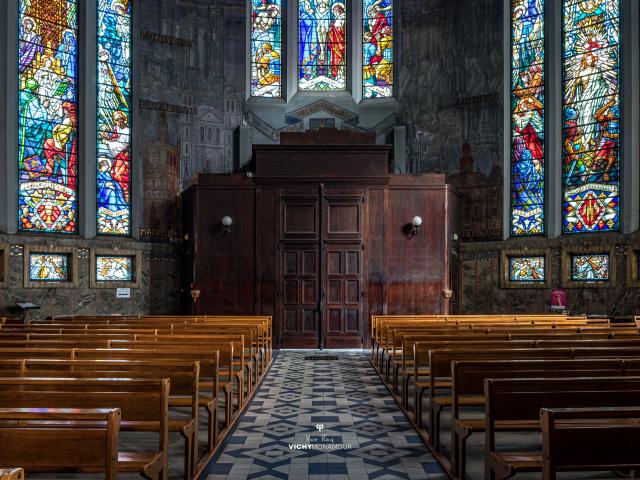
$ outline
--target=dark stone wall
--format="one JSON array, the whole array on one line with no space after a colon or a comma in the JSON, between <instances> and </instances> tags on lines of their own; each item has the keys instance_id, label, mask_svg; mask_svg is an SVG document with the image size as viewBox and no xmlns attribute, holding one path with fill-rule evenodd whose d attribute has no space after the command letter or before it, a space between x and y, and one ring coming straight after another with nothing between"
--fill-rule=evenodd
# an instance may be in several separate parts
<instances>
[{"instance_id":1,"label":"dark stone wall","mask_svg":"<svg viewBox=\"0 0 640 480\"><path fill-rule=\"evenodd\" d=\"M550 255L551 288L563 288L567 293L567 309L573 314L628 316L640 313L640 289L629 278L630 264L634 257L633 252L638 249L639 234L630 235L608 234L552 239L514 239L504 242L488 242L480 244L464 244L461 249L461 295L462 313L548 313L551 302L551 289L507 289L501 287L501 254L503 250L549 249ZM615 287L604 287L564 288L563 283L568 273L562 270L562 255L563 249L590 248L596 250L612 248L615 256Z\"/></svg>"},{"instance_id":2,"label":"dark stone wall","mask_svg":"<svg viewBox=\"0 0 640 480\"><path fill-rule=\"evenodd\" d=\"M141 252L141 263L139 267L140 287L131 289L131 299L117 299L115 288L90 288L90 248L113 249L114 243L108 240L85 240L44 237L10 236L0 235L0 244L4 243L8 244L8 271L6 288L0 288L0 314L14 311L16 303L33 303L42 307L30 313L30 318L43 318L51 315L74 314L170 314L179 312L180 302L180 255L174 245L163 243L149 243L130 241L117 241L119 250L131 250ZM73 247L77 248L74 260L78 273L78 288L24 288L24 270L23 265L25 245L41 246L52 245L59 247Z\"/></svg>"}]
</instances>

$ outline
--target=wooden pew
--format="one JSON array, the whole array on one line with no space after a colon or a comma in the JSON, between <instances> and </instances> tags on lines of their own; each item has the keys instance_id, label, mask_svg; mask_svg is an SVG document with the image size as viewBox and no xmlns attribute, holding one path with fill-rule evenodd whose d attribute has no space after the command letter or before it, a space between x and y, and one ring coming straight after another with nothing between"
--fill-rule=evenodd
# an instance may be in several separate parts
<instances>
[{"instance_id":1,"label":"wooden pew","mask_svg":"<svg viewBox=\"0 0 640 480\"><path fill-rule=\"evenodd\" d=\"M22 468L0 468L0 480L24 480L24 472Z\"/></svg>"},{"instance_id":2,"label":"wooden pew","mask_svg":"<svg viewBox=\"0 0 640 480\"><path fill-rule=\"evenodd\" d=\"M391 381L389 381L393 393L397 393L400 387L401 402L408 409L408 387L414 373L413 364L413 344L417 342L433 341L440 342L453 341L457 342L472 341L503 341L507 342L520 340L537 341L568 341L572 342L580 340L631 340L636 339L640 342L640 335L637 330L627 333L616 334L612 333L563 332L556 330L544 330L538 334L525 330L520 331L516 328L509 330L504 333L498 333L479 331L454 334L447 330L445 334L440 335L440 330L429 333L422 332L418 333L403 331L401 336L400 345L396 350L395 343L390 355L392 355L390 365Z\"/></svg>"},{"instance_id":3,"label":"wooden pew","mask_svg":"<svg viewBox=\"0 0 640 480\"><path fill-rule=\"evenodd\" d=\"M506 343L498 344L487 343L467 344L450 345L445 350L441 343L435 351L433 343L415 342L414 347L414 418L417 425L422 429L422 415L423 395L428 392L430 396L429 421L429 437L434 440L431 430L434 426L443 407L441 403L431 397L436 395L438 388L451 388L451 362L467 360L513 360L518 359L577 358L640 357L640 346L607 347L603 346L596 347L568 346L520 348L515 345ZM574 345L581 345L577 341Z\"/></svg>"},{"instance_id":4,"label":"wooden pew","mask_svg":"<svg viewBox=\"0 0 640 480\"><path fill-rule=\"evenodd\" d=\"M543 480L556 480L558 472L595 471L606 470L640 469L640 457L637 448L640 443L640 407L630 408L584 408L556 409L542 408L540 413L543 439L542 450L542 466Z\"/></svg>"},{"instance_id":5,"label":"wooden pew","mask_svg":"<svg viewBox=\"0 0 640 480\"><path fill-rule=\"evenodd\" d=\"M545 408L602 407L629 407L640 405L640 377L610 377L606 378L564 378L542 379L485 379L486 404L485 409L485 480L506 479L520 472L542 472L542 450L535 452L505 452L496 448L496 433L498 425L510 424L510 431L517 431L519 425L522 431L529 431L536 427L540 430L540 409Z\"/></svg>"},{"instance_id":6,"label":"wooden pew","mask_svg":"<svg viewBox=\"0 0 640 480\"><path fill-rule=\"evenodd\" d=\"M120 458L138 455L132 453L118 452L118 443L121 417L119 409L31 409L27 408L13 409L1 408L0 416L0 464L19 464L30 470L50 472L104 472L106 480L114 480L118 478ZM0 470L2 479L22 479L22 469L18 469L18 474ZM69 422L73 422L73 428L69 428Z\"/></svg>"},{"instance_id":7,"label":"wooden pew","mask_svg":"<svg viewBox=\"0 0 640 480\"><path fill-rule=\"evenodd\" d=\"M26 359L21 361L21 376L43 378L82 378L86 379L97 378L125 378L148 379L167 378L170 384L168 431L180 434L184 441L184 480L196 478L196 467L198 463L198 417L200 393L200 361L120 360L69 360L47 359L38 360ZM184 405L184 397L191 399L191 419L171 418L172 407ZM215 422L208 436L209 443L207 452L215 448L216 428Z\"/></svg>"},{"instance_id":8,"label":"wooden pew","mask_svg":"<svg viewBox=\"0 0 640 480\"><path fill-rule=\"evenodd\" d=\"M451 397L438 397L436 403L445 406L451 406L451 472L455 478L466 478L466 441L474 433L485 431L485 418L464 417L465 408L471 407L484 406L484 380L488 378L535 378L584 377L640 375L640 358L620 359L603 359L578 359L564 360L560 359L536 360L471 360L451 362L452 380ZM439 437L438 421L433 435ZM508 431L509 425L504 426ZM499 426L498 430L504 427Z\"/></svg>"},{"instance_id":9,"label":"wooden pew","mask_svg":"<svg viewBox=\"0 0 640 480\"><path fill-rule=\"evenodd\" d=\"M123 472L137 472L145 478L168 480L168 423L169 379L87 379L65 378L23 378L0 378L0 408L44 408L119 408L122 416L120 429L135 432L158 432L158 448L152 452L118 455L118 471ZM25 468L30 465L21 463ZM5 463L0 456L0 463Z\"/></svg>"}]
</instances>

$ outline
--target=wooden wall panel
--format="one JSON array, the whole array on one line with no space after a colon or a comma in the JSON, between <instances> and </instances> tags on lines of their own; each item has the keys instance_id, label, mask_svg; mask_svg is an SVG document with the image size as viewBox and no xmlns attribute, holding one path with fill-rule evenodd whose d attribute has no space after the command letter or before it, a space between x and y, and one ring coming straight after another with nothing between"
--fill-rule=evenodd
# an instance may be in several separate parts
<instances>
[{"instance_id":1,"label":"wooden wall panel","mask_svg":"<svg viewBox=\"0 0 640 480\"><path fill-rule=\"evenodd\" d=\"M393 186L389 188L388 210L386 214L387 302L387 314L398 314L442 313L442 293L445 288L445 268L447 252L447 226L445 204L446 191L444 187L422 187ZM412 237L406 234L412 219L416 214L424 220L418 234Z\"/></svg>"},{"instance_id":2,"label":"wooden wall panel","mask_svg":"<svg viewBox=\"0 0 640 480\"><path fill-rule=\"evenodd\" d=\"M189 240L185 241L185 278L202 291L194 310L189 304L185 311L203 314L266 314L274 316L274 341L276 346L314 348L322 338L327 347L370 346L370 319L373 314L445 313L450 307L451 299L445 295L452 287L451 258L455 248L452 238L458 227L456 222L457 196L445 183L442 175L408 176L389 175L384 183L380 178L346 176L338 180L308 175L299 178L279 179L263 177L245 178L240 175L210 175L202 174L197 185L185 192L185 229L191 232ZM422 216L423 224L416 236L408 235L409 225L414 215ZM220 220L227 214L233 218L231 233L226 234Z\"/></svg>"}]
</instances>

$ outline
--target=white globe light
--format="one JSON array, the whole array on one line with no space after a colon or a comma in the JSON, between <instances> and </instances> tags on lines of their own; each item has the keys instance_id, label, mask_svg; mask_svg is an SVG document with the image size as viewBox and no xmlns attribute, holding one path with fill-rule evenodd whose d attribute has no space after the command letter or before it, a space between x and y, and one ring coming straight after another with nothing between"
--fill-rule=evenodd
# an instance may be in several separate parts
<instances>
[{"instance_id":1,"label":"white globe light","mask_svg":"<svg viewBox=\"0 0 640 480\"><path fill-rule=\"evenodd\" d=\"M412 224L416 227L417 227L421 226L422 222L422 218L419 216L414 216L412 220Z\"/></svg>"},{"instance_id":2,"label":"white globe light","mask_svg":"<svg viewBox=\"0 0 640 480\"><path fill-rule=\"evenodd\" d=\"M233 222L232 218L229 216L224 216L222 219L222 224L227 227L231 226Z\"/></svg>"}]
</instances>

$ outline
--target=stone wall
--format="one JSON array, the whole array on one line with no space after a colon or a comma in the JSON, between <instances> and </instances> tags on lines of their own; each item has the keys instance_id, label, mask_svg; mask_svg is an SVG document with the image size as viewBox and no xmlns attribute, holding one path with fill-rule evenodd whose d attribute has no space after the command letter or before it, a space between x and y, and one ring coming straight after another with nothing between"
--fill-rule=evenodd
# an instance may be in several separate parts
<instances>
[{"instance_id":1,"label":"stone wall","mask_svg":"<svg viewBox=\"0 0 640 480\"><path fill-rule=\"evenodd\" d=\"M0 234L0 244L4 243L9 245L8 271L6 288L0 288L0 313L15 311L15 303L33 303L42 307L30 313L30 318L43 318L51 315L74 314L165 314L178 313L180 306L180 257L175 245L169 244L128 241L67 239L58 237L10 236ZM73 247L77 249L75 259L78 276L78 288L24 288L24 249L26 245L40 246ZM141 252L141 264L139 267L140 287L131 289L131 299L116 299L116 288L90 288L90 248L109 249L115 254L120 250L128 250ZM118 250L113 250L117 244Z\"/></svg>"},{"instance_id":2,"label":"stone wall","mask_svg":"<svg viewBox=\"0 0 640 480\"><path fill-rule=\"evenodd\" d=\"M630 258L634 249L638 248L639 234L629 235L610 234L550 239L539 238L527 239L512 239L502 242L487 242L479 244L465 243L461 249L461 313L548 313L551 302L551 288L563 288L567 293L567 309L573 314L626 316L640 313L640 288L633 284L629 284ZM615 287L601 287L567 288L563 287L563 277L567 275L562 269L562 249L589 248L596 250L612 248L615 253ZM550 289L528 288L503 288L501 284L501 258L503 250L550 249Z\"/></svg>"}]
</instances>

